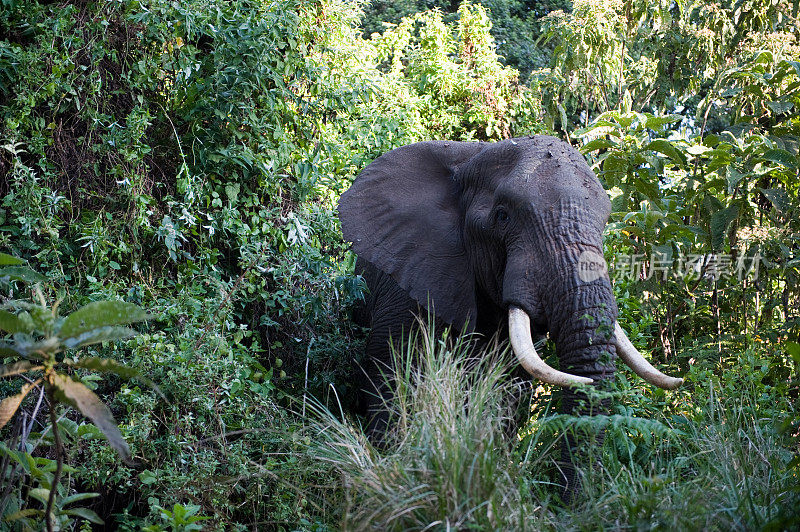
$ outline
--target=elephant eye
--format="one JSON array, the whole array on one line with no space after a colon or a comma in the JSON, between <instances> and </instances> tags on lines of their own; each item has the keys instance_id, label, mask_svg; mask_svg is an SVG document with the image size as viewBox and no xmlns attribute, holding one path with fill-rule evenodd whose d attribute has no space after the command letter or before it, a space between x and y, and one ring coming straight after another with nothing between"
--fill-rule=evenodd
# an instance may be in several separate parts
<instances>
[{"instance_id":1,"label":"elephant eye","mask_svg":"<svg viewBox=\"0 0 800 532\"><path fill-rule=\"evenodd\" d=\"M500 208L496 211L495 216L495 218L497 222L503 223L507 221L508 221L509 217L508 213L505 209L501 208Z\"/></svg>"}]
</instances>

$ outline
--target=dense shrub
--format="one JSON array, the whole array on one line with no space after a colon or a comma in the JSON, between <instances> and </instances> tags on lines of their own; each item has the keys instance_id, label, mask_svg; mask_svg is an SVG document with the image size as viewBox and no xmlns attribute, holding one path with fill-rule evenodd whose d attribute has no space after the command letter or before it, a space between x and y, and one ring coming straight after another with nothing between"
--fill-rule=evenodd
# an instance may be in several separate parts
<instances>
[{"instance_id":1,"label":"dense shrub","mask_svg":"<svg viewBox=\"0 0 800 532\"><path fill-rule=\"evenodd\" d=\"M796 10L784 2L707 3L575 2L572 10L558 2L400 2L389 26L377 24L382 2L372 4L366 37L358 4L339 0L188 0L66 1L0 0L0 249L25 259L54 284L64 314L94 300L115 299L137 304L156 316L132 340L88 347L88 355L124 360L160 386L167 399L133 381L111 378L92 384L112 410L132 451L133 464L120 463L92 428L72 413L60 421L69 440L67 492L99 492L91 508L117 528L323 528L353 526L380 515L387 526L415 526L440 520L464 525L581 528L589 523L607 526L786 528L796 522L798 373L797 262L800 75ZM588 420L550 416L551 389L536 388L533 417L518 443L501 435L505 412L494 394L495 368L469 389L487 392L483 419L429 410L410 396L406 412L423 411L394 451L377 455L341 415L351 395L349 372L363 335L349 323L348 309L364 290L340 233L334 204L365 164L392 148L426 139L492 140L553 130L584 151L614 200L606 247L614 276L623 270L625 256L646 259L634 275L614 279L622 316L635 343L688 376L686 389L672 395L652 390L621 374L614 415ZM565 430L596 430L604 426L608 435L585 470L584 496L569 510L553 496L553 446ZM710 276L707 261L724 254L761 269L742 278ZM313 460L340 443L377 468L350 471L341 453L324 467ZM34 417L24 428L43 437L34 457L42 470L52 466L53 451L43 423ZM457 357L427 368L444 386L464 379ZM707 262L690 275L657 279L656 263L682 272L691 253ZM444 440L437 417L450 414L459 438ZM321 418L308 419L312 406L337 433L315 433ZM436 405L462 400L466 389L452 387ZM39 412L33 392L21 406L21 417ZM23 381L7 379L0 386L4 396L17 393ZM5 442L19 441L21 424L2 429ZM13 281L0 304L25 290ZM474 459L472 470L455 468L465 455ZM513 510L501 516L494 509L510 500ZM479 484L468 480L478 469L487 475ZM433 389L413 387L420 399Z\"/></svg>"}]
</instances>

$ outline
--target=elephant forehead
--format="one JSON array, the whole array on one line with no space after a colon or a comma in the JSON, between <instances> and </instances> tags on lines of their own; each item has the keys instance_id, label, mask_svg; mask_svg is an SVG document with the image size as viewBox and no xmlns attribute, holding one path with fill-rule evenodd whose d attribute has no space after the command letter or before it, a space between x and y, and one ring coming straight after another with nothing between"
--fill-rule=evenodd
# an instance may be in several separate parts
<instances>
[{"instance_id":1,"label":"elephant forehead","mask_svg":"<svg viewBox=\"0 0 800 532\"><path fill-rule=\"evenodd\" d=\"M586 166L538 161L509 173L506 177L498 182L495 191L498 200L520 206L528 204L538 208L565 200L581 200L595 205L595 209L605 210L601 208L607 205L610 210L610 202L607 194L593 172Z\"/></svg>"}]
</instances>

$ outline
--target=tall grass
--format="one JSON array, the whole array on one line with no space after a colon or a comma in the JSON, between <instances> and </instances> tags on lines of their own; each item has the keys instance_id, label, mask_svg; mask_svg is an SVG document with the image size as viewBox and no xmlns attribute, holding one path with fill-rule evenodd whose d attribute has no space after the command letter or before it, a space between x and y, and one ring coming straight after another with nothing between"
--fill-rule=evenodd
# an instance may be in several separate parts
<instances>
[{"instance_id":1,"label":"tall grass","mask_svg":"<svg viewBox=\"0 0 800 532\"><path fill-rule=\"evenodd\" d=\"M409 341L395 357L394 399L389 405L392 421L385 449L377 451L357 428L316 405L311 428L316 433L309 453L341 476L343 508L340 527L346 530L409 530L522 529L532 527L541 508L530 496L527 482L521 476L518 460L506 436L519 384L509 379L509 357L506 349L494 344L480 352L473 351L468 340L434 336L427 327L422 327L416 339Z\"/></svg>"},{"instance_id":2,"label":"tall grass","mask_svg":"<svg viewBox=\"0 0 800 532\"><path fill-rule=\"evenodd\" d=\"M719 398L712 387L697 385L691 395L693 413L642 419L629 413L587 418L548 415L538 411L523 440L508 436L514 402L523 384L509 379L510 359L506 348L495 343L477 353L466 340L434 336L423 326L417 336L395 355L394 400L388 405L393 419L384 449L374 449L357 425L315 403L305 421L311 443L305 450L305 466L339 480L325 495L326 520L341 530L570 530L621 529L740 530L792 528L799 504L797 468L786 468L792 454L791 443L776 427L778 419L760 417L757 390ZM583 483L577 499L568 507L560 502L553 468L561 453L557 443L566 430L605 431L604 442L583 450L577 465Z\"/></svg>"}]
</instances>

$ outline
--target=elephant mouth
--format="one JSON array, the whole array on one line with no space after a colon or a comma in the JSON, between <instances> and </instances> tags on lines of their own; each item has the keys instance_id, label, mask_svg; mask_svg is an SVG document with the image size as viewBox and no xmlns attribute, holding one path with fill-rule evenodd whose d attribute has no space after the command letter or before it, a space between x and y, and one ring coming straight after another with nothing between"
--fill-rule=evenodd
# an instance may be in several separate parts
<instances>
[{"instance_id":1,"label":"elephant mouth","mask_svg":"<svg viewBox=\"0 0 800 532\"><path fill-rule=\"evenodd\" d=\"M535 378L547 383L563 386L574 386L591 384L593 380L589 378L574 375L556 370L544 362L538 354L532 341L529 315L522 309L512 305L509 309L509 336L512 348L521 366ZM672 390L678 387L683 383L683 379L669 376L661 372L651 365L633 345L618 322L615 321L614 342L618 356L640 377L649 383L660 388Z\"/></svg>"}]
</instances>

